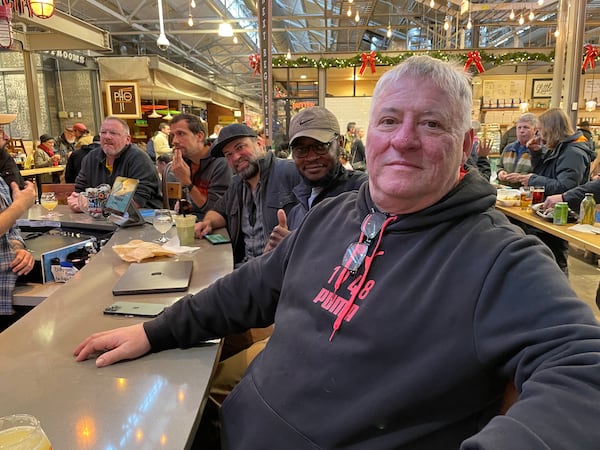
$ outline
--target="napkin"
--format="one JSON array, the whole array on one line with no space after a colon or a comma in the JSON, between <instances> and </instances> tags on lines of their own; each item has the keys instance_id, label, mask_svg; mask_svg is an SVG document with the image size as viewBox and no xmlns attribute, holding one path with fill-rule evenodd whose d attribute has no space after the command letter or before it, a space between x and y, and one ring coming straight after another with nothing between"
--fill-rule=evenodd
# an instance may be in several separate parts
<instances>
[{"instance_id":1,"label":"napkin","mask_svg":"<svg viewBox=\"0 0 600 450\"><path fill-rule=\"evenodd\" d=\"M126 244L114 245L112 248L119 256L123 260L127 262L141 262L141 261L159 256L175 256L176 253L164 247L157 243L143 241L138 239L135 239Z\"/></svg>"},{"instance_id":2,"label":"napkin","mask_svg":"<svg viewBox=\"0 0 600 450\"><path fill-rule=\"evenodd\" d=\"M174 237L170 238L170 240L163 244L163 248L175 254L191 253L199 249L198 247L184 246L180 245L179 237L176 234Z\"/></svg>"},{"instance_id":3,"label":"napkin","mask_svg":"<svg viewBox=\"0 0 600 450\"><path fill-rule=\"evenodd\" d=\"M592 225L586 224L577 224L568 228L570 230L587 233L592 234L600 234L600 227L596 227Z\"/></svg>"}]
</instances>

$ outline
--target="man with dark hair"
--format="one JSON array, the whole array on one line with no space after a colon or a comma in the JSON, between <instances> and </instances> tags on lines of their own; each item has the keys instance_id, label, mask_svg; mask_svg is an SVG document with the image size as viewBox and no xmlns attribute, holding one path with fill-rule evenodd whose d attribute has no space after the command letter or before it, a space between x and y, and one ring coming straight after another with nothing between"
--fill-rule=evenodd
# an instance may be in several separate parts
<instances>
[{"instance_id":1,"label":"man with dark hair","mask_svg":"<svg viewBox=\"0 0 600 450\"><path fill-rule=\"evenodd\" d=\"M157 171L147 154L131 143L130 131L127 122L115 116L109 116L103 121L100 132L100 146L91 150L87 156L83 159L80 170L75 180L75 190L68 199L68 203L72 210L81 211L79 204L79 193L90 187L96 187L102 184L112 185L117 176L139 179L139 182L133 200L138 208L162 208L162 198Z\"/></svg>"},{"instance_id":2,"label":"man with dark hair","mask_svg":"<svg viewBox=\"0 0 600 450\"><path fill-rule=\"evenodd\" d=\"M199 220L203 219L206 212L212 209L228 188L231 181L231 171L224 159L211 156L209 148L206 144L206 130L199 117L191 114L180 114L175 116L171 122L170 131L173 141L174 150L172 163L168 165L168 169L182 185L185 196L192 206L192 212Z\"/></svg>"}]
</instances>

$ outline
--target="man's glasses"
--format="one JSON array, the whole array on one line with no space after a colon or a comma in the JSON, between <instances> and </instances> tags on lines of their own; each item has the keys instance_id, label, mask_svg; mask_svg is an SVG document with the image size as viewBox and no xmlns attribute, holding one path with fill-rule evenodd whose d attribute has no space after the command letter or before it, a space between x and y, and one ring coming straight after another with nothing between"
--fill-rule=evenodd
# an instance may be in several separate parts
<instances>
[{"instance_id":1,"label":"man's glasses","mask_svg":"<svg viewBox=\"0 0 600 450\"><path fill-rule=\"evenodd\" d=\"M319 156L325 155L330 150L331 144L337 140L337 136L333 136L335 137L329 141L325 143L320 142L307 145L299 146L295 146L291 147L292 152L295 157L299 158L303 158L307 157L310 151Z\"/></svg>"},{"instance_id":2,"label":"man's glasses","mask_svg":"<svg viewBox=\"0 0 600 450\"><path fill-rule=\"evenodd\" d=\"M361 225L361 237L359 241L350 244L346 250L343 259L342 264L344 268L353 273L355 273L362 265L368 253L372 241L380 232L388 220L393 220L393 219L380 212L375 212L367 215ZM365 240L363 241L363 236Z\"/></svg>"}]
</instances>

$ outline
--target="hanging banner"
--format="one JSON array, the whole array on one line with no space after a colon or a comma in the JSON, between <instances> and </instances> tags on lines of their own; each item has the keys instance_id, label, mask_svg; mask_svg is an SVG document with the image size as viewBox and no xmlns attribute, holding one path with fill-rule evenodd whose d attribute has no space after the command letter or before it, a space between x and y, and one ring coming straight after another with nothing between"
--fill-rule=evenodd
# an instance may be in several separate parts
<instances>
[{"instance_id":1,"label":"hanging banner","mask_svg":"<svg viewBox=\"0 0 600 450\"><path fill-rule=\"evenodd\" d=\"M262 104L265 134L268 146L270 143L274 117L273 110L273 83L271 74L272 62L272 39L271 35L272 21L271 1L267 0L259 0L259 21L258 19L260 58L260 74L262 78Z\"/></svg>"}]
</instances>

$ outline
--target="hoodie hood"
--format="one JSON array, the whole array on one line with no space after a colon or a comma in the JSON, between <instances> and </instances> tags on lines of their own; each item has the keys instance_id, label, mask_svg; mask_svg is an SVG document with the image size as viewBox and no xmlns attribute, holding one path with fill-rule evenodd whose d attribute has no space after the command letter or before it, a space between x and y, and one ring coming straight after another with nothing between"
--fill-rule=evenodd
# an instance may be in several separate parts
<instances>
[{"instance_id":1,"label":"hoodie hood","mask_svg":"<svg viewBox=\"0 0 600 450\"><path fill-rule=\"evenodd\" d=\"M446 222L460 220L464 217L475 214L479 214L493 207L496 200L496 189L475 170L469 170L454 188L436 203L418 212L398 216L397 220L390 224L388 228L389 231L412 231ZM372 209L377 210L369 191L368 182L361 187L357 200L357 208L364 218Z\"/></svg>"}]
</instances>

